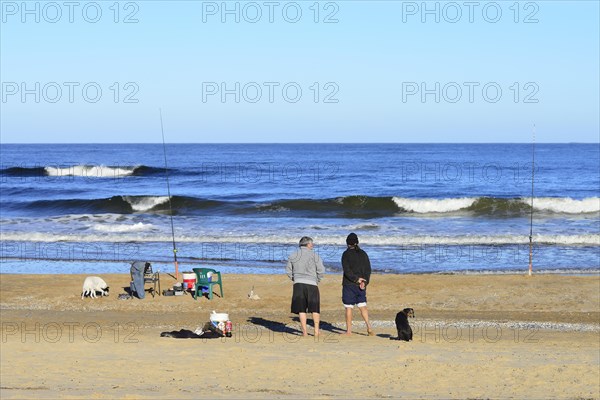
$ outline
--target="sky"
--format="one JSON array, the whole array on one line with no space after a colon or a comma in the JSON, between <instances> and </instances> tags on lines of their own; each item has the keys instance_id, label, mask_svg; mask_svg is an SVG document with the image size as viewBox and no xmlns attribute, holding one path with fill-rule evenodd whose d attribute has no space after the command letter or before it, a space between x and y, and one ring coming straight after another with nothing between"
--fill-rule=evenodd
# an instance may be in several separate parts
<instances>
[{"instance_id":1,"label":"sky","mask_svg":"<svg viewBox=\"0 0 600 400\"><path fill-rule=\"evenodd\" d=\"M1 1L0 50L0 139L2 143L153 143L161 141L160 111L167 142L221 143L350 142L531 142L534 124L537 142L599 142L600 9L598 1L295 1L110 1Z\"/></svg>"}]
</instances>

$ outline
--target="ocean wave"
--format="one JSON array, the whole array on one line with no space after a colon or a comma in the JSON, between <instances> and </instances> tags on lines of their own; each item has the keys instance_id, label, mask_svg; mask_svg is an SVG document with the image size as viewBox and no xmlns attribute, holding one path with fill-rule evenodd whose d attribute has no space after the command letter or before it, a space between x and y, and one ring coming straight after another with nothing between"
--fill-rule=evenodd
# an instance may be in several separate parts
<instances>
[{"instance_id":1,"label":"ocean wave","mask_svg":"<svg viewBox=\"0 0 600 400\"><path fill-rule=\"evenodd\" d=\"M41 177L45 176L54 177L68 177L101 178L119 178L131 176L147 176L159 174L165 174L165 169L146 166L145 165L125 166L86 165L63 166L55 165L57 166L31 167L13 167L5 168L0 170L0 175L11 177Z\"/></svg>"},{"instance_id":2,"label":"ocean wave","mask_svg":"<svg viewBox=\"0 0 600 400\"><path fill-rule=\"evenodd\" d=\"M462 235L452 236L430 235L361 235L361 244L367 246L396 247L409 250L421 246L492 246L529 245L529 239L527 235ZM64 234L33 232L3 232L3 241L60 242L138 242L142 243L155 242L164 242L168 243L172 241L170 233L153 233L150 224L127 225L131 228L121 228L116 224L113 232L109 228L92 228L103 233L99 235L79 232L72 234ZM273 234L244 236L240 235L221 235L207 234L199 235L180 235L176 236L176 242L209 244L227 243L249 245L271 245L296 247L298 238L294 236ZM600 246L600 234L584 234L582 235L533 235L533 242L534 246L543 245L572 247L595 247ZM340 246L345 247L344 237L336 236L320 236L314 235L316 249L326 246ZM117 235L110 235L105 233L120 233Z\"/></svg>"},{"instance_id":3,"label":"ocean wave","mask_svg":"<svg viewBox=\"0 0 600 400\"><path fill-rule=\"evenodd\" d=\"M140 222L133 224L97 224L92 226L92 229L99 232L114 233L137 232L144 231L148 231L153 229L153 225Z\"/></svg>"},{"instance_id":4,"label":"ocean wave","mask_svg":"<svg viewBox=\"0 0 600 400\"><path fill-rule=\"evenodd\" d=\"M426 273L432 273L440 275L504 275L521 274L525 272L523 269L514 269L496 270L487 269L479 270L459 270L437 271L431 271ZM596 275L600 273L600 269L594 267L586 268L575 267L571 268L558 268L554 269L544 268L539 269L535 268L533 270L533 274L538 275L554 274L559 275Z\"/></svg>"},{"instance_id":5,"label":"ocean wave","mask_svg":"<svg viewBox=\"0 0 600 400\"><path fill-rule=\"evenodd\" d=\"M278 213L287 212L294 213L299 216L342 217L352 217L367 218L392 215L400 211L391 197L349 196L326 199L284 199L273 201L269 203L256 205L254 209L264 213L274 212Z\"/></svg>"},{"instance_id":6,"label":"ocean wave","mask_svg":"<svg viewBox=\"0 0 600 400\"><path fill-rule=\"evenodd\" d=\"M136 195L125 195L99 199L75 199L41 200L23 204L4 204L12 209L23 207L30 210L47 211L54 213L76 214L89 213L115 213L120 214L143 213L170 213L171 207L175 215L243 215L301 217L336 218L352 218L367 219L400 216L469 216L495 218L529 216L531 209L531 199L523 198L467 197L463 198L423 199L392 197L349 196L326 199L282 199L264 203L245 201L216 200L187 196L172 196L170 204L168 196ZM541 197L534 199L534 212L544 215L588 215L600 212L600 198L596 197L583 199ZM369 226L361 229L377 229L377 226Z\"/></svg>"},{"instance_id":7,"label":"ocean wave","mask_svg":"<svg viewBox=\"0 0 600 400\"><path fill-rule=\"evenodd\" d=\"M133 211L138 212L145 212L151 210L160 205L166 204L169 200L169 196L123 196L122 198L130 205Z\"/></svg>"},{"instance_id":8,"label":"ocean wave","mask_svg":"<svg viewBox=\"0 0 600 400\"><path fill-rule=\"evenodd\" d=\"M344 226L344 229L351 231L359 231L372 230L376 230L380 229L380 225L379 225L375 223L364 223L362 224L356 224L348 225Z\"/></svg>"},{"instance_id":9,"label":"ocean wave","mask_svg":"<svg viewBox=\"0 0 600 400\"><path fill-rule=\"evenodd\" d=\"M273 201L267 204L256 205L255 208L262 212L285 213L295 213L299 216L305 216L365 218L393 216L405 214L428 215L461 215L468 214L476 216L499 217L509 217L528 216L531 211L531 198L504 198L482 197L446 198L441 199L423 198L352 196L347 196L331 199L298 199ZM542 197L533 199L534 211L549 214L587 214L600 212L600 198L596 197L579 200L570 198L556 198Z\"/></svg>"},{"instance_id":10,"label":"ocean wave","mask_svg":"<svg viewBox=\"0 0 600 400\"><path fill-rule=\"evenodd\" d=\"M476 197L433 199L418 199L394 197L393 199L400 209L409 213L425 214L432 213L442 213L469 212L480 215L499 216L512 216L525 215L531 212L531 198L508 198ZM600 212L600 198L596 197L579 200L570 198L533 197L533 207L534 211L559 214L584 214Z\"/></svg>"},{"instance_id":11,"label":"ocean wave","mask_svg":"<svg viewBox=\"0 0 600 400\"><path fill-rule=\"evenodd\" d=\"M600 197L593 197L591 198L587 198L580 200L569 198L534 198L534 209L556 213L574 214L587 213L596 213L600 212ZM525 201L530 202L532 198L530 198Z\"/></svg>"},{"instance_id":12,"label":"ocean wave","mask_svg":"<svg viewBox=\"0 0 600 400\"><path fill-rule=\"evenodd\" d=\"M114 196L109 198L93 199L76 199L42 200L34 201L26 204L24 208L34 211L69 214L91 214L106 213L121 214L144 213L157 213L162 214L170 212L169 196L142 196ZM191 197L179 196L172 196L171 201L174 214L188 212L193 213L197 211L220 206L222 202L208 200L204 200Z\"/></svg>"},{"instance_id":13,"label":"ocean wave","mask_svg":"<svg viewBox=\"0 0 600 400\"><path fill-rule=\"evenodd\" d=\"M42 167L35 167L31 168L21 167L11 167L5 168L0 170L0 175L10 177L34 177L45 176L47 171Z\"/></svg>"},{"instance_id":14,"label":"ocean wave","mask_svg":"<svg viewBox=\"0 0 600 400\"><path fill-rule=\"evenodd\" d=\"M101 166L78 165L63 168L57 167L45 167L46 174L53 177L72 176L76 176L90 178L111 178L128 176L133 174L135 167L112 167L100 165Z\"/></svg>"},{"instance_id":15,"label":"ocean wave","mask_svg":"<svg viewBox=\"0 0 600 400\"><path fill-rule=\"evenodd\" d=\"M466 209L472 206L479 198L458 198L436 199L417 199L409 198L393 197L394 203L402 210L406 212L419 213L446 213Z\"/></svg>"}]
</instances>

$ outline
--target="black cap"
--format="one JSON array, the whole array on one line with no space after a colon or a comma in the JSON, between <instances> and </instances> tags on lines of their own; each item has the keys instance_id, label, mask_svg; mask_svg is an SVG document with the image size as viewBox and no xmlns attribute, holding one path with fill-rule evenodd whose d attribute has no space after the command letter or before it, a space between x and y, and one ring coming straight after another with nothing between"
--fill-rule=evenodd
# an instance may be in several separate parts
<instances>
[{"instance_id":1,"label":"black cap","mask_svg":"<svg viewBox=\"0 0 600 400\"><path fill-rule=\"evenodd\" d=\"M347 236L346 241L347 245L355 245L359 243L359 241L357 236L355 233L351 233Z\"/></svg>"}]
</instances>

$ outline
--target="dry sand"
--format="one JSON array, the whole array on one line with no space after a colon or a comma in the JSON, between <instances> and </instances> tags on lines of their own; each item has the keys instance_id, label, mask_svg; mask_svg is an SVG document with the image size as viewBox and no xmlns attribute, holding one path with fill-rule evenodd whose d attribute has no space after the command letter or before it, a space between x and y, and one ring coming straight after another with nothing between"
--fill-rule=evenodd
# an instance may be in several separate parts
<instances>
[{"instance_id":1,"label":"dry sand","mask_svg":"<svg viewBox=\"0 0 600 400\"><path fill-rule=\"evenodd\" d=\"M354 333L350 338L340 335L345 327L339 276L330 276L321 284L323 336L298 337L298 324L289 310L291 284L284 275L224 275L224 298L194 300L191 296L117 300L129 282L129 275L103 275L111 287L110 297L80 300L83 275L43 275L29 276L0 274L0 303L2 324L0 398L323 398L589 398L600 399L600 276L516 275L374 275L368 290L369 310L377 336L369 337L356 310ZM219 339L177 339L160 337L160 332L196 328L208 320L211 311L228 312L234 324L234 337ZM405 307L413 307L417 318L410 320L415 334L412 342L393 341L395 313ZM172 286L174 279L163 273L162 289ZM247 295L253 285L261 300L248 300Z\"/></svg>"}]
</instances>

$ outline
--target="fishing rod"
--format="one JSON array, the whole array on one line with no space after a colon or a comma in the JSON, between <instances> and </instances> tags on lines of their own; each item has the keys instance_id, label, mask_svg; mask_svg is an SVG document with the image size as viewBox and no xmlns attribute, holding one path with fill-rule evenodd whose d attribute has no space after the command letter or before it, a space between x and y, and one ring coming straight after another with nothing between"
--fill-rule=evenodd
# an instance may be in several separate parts
<instances>
[{"instance_id":1,"label":"fishing rod","mask_svg":"<svg viewBox=\"0 0 600 400\"><path fill-rule=\"evenodd\" d=\"M166 149L164 133L162 113L162 110L159 108L163 149L165 169L166 179L167 185L168 199L171 229L172 233L172 239L173 251L175 270L175 279L178 280L179 278L178 270L177 251L175 239L174 227L173 216L173 212L171 200L171 196L169 178Z\"/></svg>"},{"instance_id":2,"label":"fishing rod","mask_svg":"<svg viewBox=\"0 0 600 400\"><path fill-rule=\"evenodd\" d=\"M534 202L534 187L535 165L535 123L532 130L532 161L531 192L530 218L529 248L529 268L528 275L531 276L532 274L532 267L533 245L532 238L533 224Z\"/></svg>"}]
</instances>

